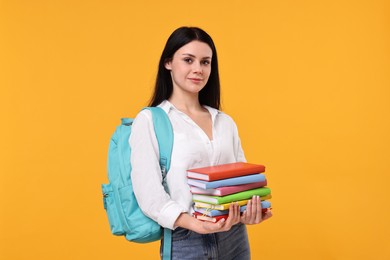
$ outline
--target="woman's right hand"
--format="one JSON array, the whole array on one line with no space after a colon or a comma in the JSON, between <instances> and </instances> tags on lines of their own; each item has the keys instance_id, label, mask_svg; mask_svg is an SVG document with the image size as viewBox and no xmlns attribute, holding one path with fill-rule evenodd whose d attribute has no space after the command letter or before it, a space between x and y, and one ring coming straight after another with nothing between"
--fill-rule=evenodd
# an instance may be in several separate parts
<instances>
[{"instance_id":1,"label":"woman's right hand","mask_svg":"<svg viewBox=\"0 0 390 260\"><path fill-rule=\"evenodd\" d=\"M229 209L229 215L227 219L222 219L215 223L210 222L206 221L201 221L201 229L198 231L195 231L202 234L214 233L219 232L229 231L233 225L240 223L240 208L238 204L239 203L231 203Z\"/></svg>"},{"instance_id":2,"label":"woman's right hand","mask_svg":"<svg viewBox=\"0 0 390 260\"><path fill-rule=\"evenodd\" d=\"M222 232L230 230L232 226L240 222L240 209L238 203L232 203L229 208L229 215L227 219L222 219L215 223L204 221L199 220L191 216L187 213L182 213L177 219L174 225L188 229L200 234L207 234L211 233Z\"/></svg>"}]
</instances>

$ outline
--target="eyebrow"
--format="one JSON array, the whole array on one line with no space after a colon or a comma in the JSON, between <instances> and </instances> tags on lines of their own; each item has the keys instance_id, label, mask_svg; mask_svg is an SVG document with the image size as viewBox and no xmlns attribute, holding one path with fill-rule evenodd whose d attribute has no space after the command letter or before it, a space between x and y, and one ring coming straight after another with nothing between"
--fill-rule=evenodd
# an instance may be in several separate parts
<instances>
[{"instance_id":1,"label":"eyebrow","mask_svg":"<svg viewBox=\"0 0 390 260\"><path fill-rule=\"evenodd\" d=\"M181 55L185 56L183 55L189 56L195 58L196 58L196 56L192 54L188 53L184 53ZM211 59L211 57L204 57L201 59Z\"/></svg>"}]
</instances>

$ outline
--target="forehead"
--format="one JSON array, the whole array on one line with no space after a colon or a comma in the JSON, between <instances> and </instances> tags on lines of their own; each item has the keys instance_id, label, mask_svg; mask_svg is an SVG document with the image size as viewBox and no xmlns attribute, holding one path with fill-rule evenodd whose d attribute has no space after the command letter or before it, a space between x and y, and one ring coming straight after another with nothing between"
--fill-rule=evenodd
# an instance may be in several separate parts
<instances>
[{"instance_id":1,"label":"forehead","mask_svg":"<svg viewBox=\"0 0 390 260\"><path fill-rule=\"evenodd\" d=\"M177 50L176 54L181 55L190 54L196 57L201 58L209 57L210 59L212 56L212 51L209 45L203 42L197 41L192 41L183 46L179 49Z\"/></svg>"}]
</instances>

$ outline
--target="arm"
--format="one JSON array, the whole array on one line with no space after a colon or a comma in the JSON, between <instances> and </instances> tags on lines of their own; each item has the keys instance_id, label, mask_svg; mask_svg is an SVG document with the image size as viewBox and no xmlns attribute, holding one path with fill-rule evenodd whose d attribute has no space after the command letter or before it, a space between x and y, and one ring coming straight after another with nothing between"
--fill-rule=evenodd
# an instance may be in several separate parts
<instances>
[{"instance_id":1,"label":"arm","mask_svg":"<svg viewBox=\"0 0 390 260\"><path fill-rule=\"evenodd\" d=\"M158 145L154 130L151 112L147 110L142 110L137 116L133 123L132 130L129 141L132 150L131 155L131 161L132 169L131 173L134 192L138 203L143 213L164 227L173 229L175 221L180 214L185 211L180 205L171 199L168 193L166 193L162 184L162 176L159 161L159 152Z\"/></svg>"},{"instance_id":2,"label":"arm","mask_svg":"<svg viewBox=\"0 0 390 260\"><path fill-rule=\"evenodd\" d=\"M244 152L242 147L240 138L238 132L237 126L233 120L232 118L233 128L233 142L234 152L236 159L237 162L246 162L246 160Z\"/></svg>"}]
</instances>

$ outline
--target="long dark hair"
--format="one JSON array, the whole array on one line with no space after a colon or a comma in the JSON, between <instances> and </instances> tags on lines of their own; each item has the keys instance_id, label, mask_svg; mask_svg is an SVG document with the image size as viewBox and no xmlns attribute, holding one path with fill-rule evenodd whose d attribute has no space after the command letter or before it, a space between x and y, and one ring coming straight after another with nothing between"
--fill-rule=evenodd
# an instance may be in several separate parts
<instances>
[{"instance_id":1,"label":"long dark hair","mask_svg":"<svg viewBox=\"0 0 390 260\"><path fill-rule=\"evenodd\" d=\"M209 106L218 109L220 108L220 86L217 54L213 39L203 30L196 27L180 27L173 32L168 39L159 62L158 71L155 86L154 93L148 106L157 106L164 100L168 99L172 95L173 87L170 71L165 68L166 62L170 61L177 50L183 46L195 40L208 44L212 51L211 72L207 83L203 89L199 93L199 100L200 104Z\"/></svg>"}]
</instances>

